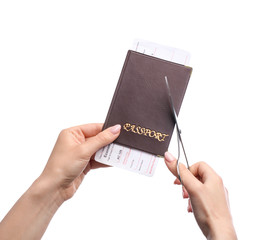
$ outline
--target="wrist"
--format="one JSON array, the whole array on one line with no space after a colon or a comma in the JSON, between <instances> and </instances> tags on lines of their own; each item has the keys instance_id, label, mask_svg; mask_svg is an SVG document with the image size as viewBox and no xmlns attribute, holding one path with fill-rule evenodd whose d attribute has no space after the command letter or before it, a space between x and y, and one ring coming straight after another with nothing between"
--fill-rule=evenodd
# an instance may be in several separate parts
<instances>
[{"instance_id":1,"label":"wrist","mask_svg":"<svg viewBox=\"0 0 278 240\"><path fill-rule=\"evenodd\" d=\"M41 175L40 177L35 180L30 189L30 193L35 202L36 201L37 201L43 204L47 203L52 205L53 210L57 209L63 204L64 200L60 193L60 190L57 184L50 179Z\"/></svg>"},{"instance_id":2,"label":"wrist","mask_svg":"<svg viewBox=\"0 0 278 240\"><path fill-rule=\"evenodd\" d=\"M62 204L63 203L63 199L60 194L58 189L45 178L39 177L21 197L12 208L1 222L0 234L3 239L40 239L45 231L48 225L55 213Z\"/></svg>"},{"instance_id":3,"label":"wrist","mask_svg":"<svg viewBox=\"0 0 278 240\"><path fill-rule=\"evenodd\" d=\"M210 225L210 230L207 237L208 240L216 240L220 239L233 240L237 240L237 236L232 222L232 219L224 220L222 219L221 221L220 219L215 221L211 224Z\"/></svg>"}]
</instances>

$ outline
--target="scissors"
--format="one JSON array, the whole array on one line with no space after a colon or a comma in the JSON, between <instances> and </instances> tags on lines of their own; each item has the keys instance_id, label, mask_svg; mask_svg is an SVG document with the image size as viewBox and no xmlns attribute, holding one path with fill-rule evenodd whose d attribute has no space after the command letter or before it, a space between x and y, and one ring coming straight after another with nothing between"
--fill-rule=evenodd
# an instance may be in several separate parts
<instances>
[{"instance_id":1,"label":"scissors","mask_svg":"<svg viewBox=\"0 0 278 240\"><path fill-rule=\"evenodd\" d=\"M172 112L173 117L174 115L175 124L177 133L178 143L178 150L177 167L177 171L179 179L182 185L182 182L180 174L179 166L180 162L180 146L181 144L182 148L186 162L188 170L189 169L190 171L190 169L187 157L183 143L181 136L181 131L178 124L177 117L177 116L173 102L173 101L169 85L168 81L167 76L165 76L165 80L167 88L170 105Z\"/></svg>"}]
</instances>

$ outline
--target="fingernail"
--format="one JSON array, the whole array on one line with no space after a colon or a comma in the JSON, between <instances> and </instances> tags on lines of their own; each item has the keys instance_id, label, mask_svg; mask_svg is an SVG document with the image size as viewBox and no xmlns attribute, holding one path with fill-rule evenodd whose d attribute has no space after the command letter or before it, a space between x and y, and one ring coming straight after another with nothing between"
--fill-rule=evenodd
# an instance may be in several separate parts
<instances>
[{"instance_id":1,"label":"fingernail","mask_svg":"<svg viewBox=\"0 0 278 240\"><path fill-rule=\"evenodd\" d=\"M165 160L169 162L175 161L175 157L173 155L168 152L166 152L165 155Z\"/></svg>"},{"instance_id":2,"label":"fingernail","mask_svg":"<svg viewBox=\"0 0 278 240\"><path fill-rule=\"evenodd\" d=\"M110 128L110 132L113 134L115 134L115 135L119 133L121 129L121 125L118 124Z\"/></svg>"}]
</instances>

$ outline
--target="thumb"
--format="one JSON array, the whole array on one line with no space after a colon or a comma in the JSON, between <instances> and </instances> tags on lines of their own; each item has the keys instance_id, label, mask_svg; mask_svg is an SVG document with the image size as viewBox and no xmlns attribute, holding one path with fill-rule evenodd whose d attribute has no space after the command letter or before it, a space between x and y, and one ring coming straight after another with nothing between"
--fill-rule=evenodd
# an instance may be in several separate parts
<instances>
[{"instance_id":1,"label":"thumb","mask_svg":"<svg viewBox=\"0 0 278 240\"><path fill-rule=\"evenodd\" d=\"M201 184L201 182L186 168L184 164L180 163L179 166L179 170L182 183L183 187L184 186L190 195L191 194L196 190L197 186L198 188ZM166 152L164 156L166 165L172 174L178 178L179 178L177 171L177 161L175 157L171 154L168 152Z\"/></svg>"},{"instance_id":2,"label":"thumb","mask_svg":"<svg viewBox=\"0 0 278 240\"><path fill-rule=\"evenodd\" d=\"M99 133L95 136L88 138L84 144L86 146L84 146L89 155L91 156L101 148L111 143L119 136L121 128L121 125L117 124L117 125L110 127Z\"/></svg>"}]
</instances>

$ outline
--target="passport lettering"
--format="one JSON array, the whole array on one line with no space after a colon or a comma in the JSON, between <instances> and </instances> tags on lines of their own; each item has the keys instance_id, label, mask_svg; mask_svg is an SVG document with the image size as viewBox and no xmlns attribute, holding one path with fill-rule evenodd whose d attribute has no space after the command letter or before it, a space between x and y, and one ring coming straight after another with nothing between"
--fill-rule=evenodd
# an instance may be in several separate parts
<instances>
[{"instance_id":1,"label":"passport lettering","mask_svg":"<svg viewBox=\"0 0 278 240\"><path fill-rule=\"evenodd\" d=\"M136 134L143 135L152 138L156 139L160 142L165 141L165 138L169 136L168 134L157 132L157 131L146 128L140 126L136 126L135 124L126 123L123 125L123 129L128 132L130 131Z\"/></svg>"}]
</instances>

